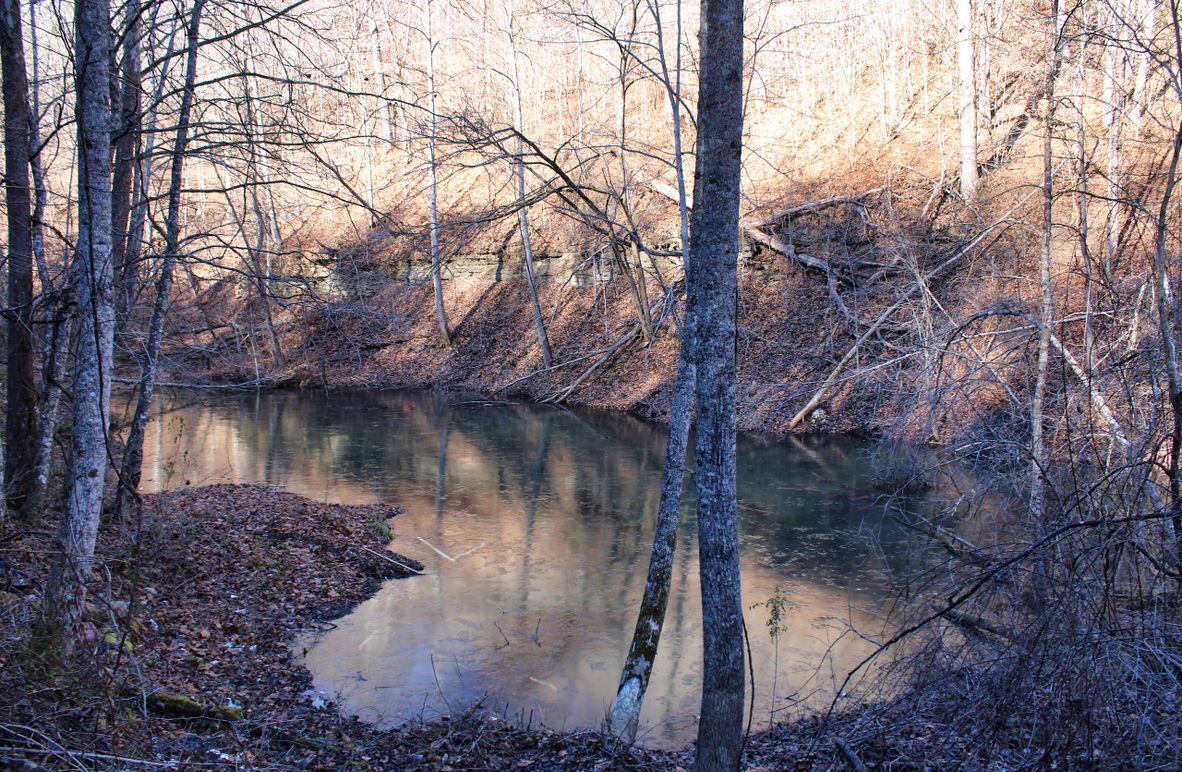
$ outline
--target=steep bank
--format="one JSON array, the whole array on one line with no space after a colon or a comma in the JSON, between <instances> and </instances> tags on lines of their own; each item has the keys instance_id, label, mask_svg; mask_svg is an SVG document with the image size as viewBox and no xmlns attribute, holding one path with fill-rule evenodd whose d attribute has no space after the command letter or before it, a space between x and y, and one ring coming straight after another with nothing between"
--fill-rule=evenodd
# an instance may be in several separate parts
<instances>
[{"instance_id":1,"label":"steep bank","mask_svg":"<svg viewBox=\"0 0 1182 772\"><path fill-rule=\"evenodd\" d=\"M539 293L556 366L544 369L524 280L444 282L444 301L453 329L453 344L444 345L438 330L430 284L387 279L369 298L332 303L304 318L289 336L292 360L283 377L303 386L394 387L447 387L545 401L563 393L569 404L629 411L651 420L664 421L670 404L679 344L677 338L683 301L680 296L672 319L647 342L638 340L622 347L589 374L588 369L636 327L636 308L628 284L620 278L599 284L576 286L542 282ZM748 262L741 285L739 351L739 427L744 430L784 432L856 340L855 330L835 303L828 287L813 273L777 255ZM932 362L916 355L909 325L912 309L905 309L897 322L866 343L798 429L808 431L891 434L925 441L934 431L926 422ZM971 390L979 418L1002 404L997 385L981 381ZM887 292L860 297L862 317L871 319L894 298ZM945 287L947 307L958 306L956 278ZM650 298L659 298L662 290L654 281L649 288ZM969 430L970 415L957 428Z\"/></svg>"}]
</instances>

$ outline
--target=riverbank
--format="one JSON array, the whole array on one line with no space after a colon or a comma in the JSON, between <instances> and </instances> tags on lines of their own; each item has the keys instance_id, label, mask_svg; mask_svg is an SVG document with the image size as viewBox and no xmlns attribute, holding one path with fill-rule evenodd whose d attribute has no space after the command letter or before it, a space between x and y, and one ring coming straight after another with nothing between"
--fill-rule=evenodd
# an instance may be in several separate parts
<instances>
[{"instance_id":1,"label":"riverbank","mask_svg":"<svg viewBox=\"0 0 1182 772\"><path fill-rule=\"evenodd\" d=\"M24 528L17 523L5 534L0 599L4 637L0 651L0 758L11 764L124 768L207 765L258 768L496 769L540 763L546 768L593 768L598 765L675 768L676 755L610 748L596 735L526 732L471 711L450 721L384 732L338 713L330 695L319 694L289 643L301 634L321 628L375 592L383 580L411 576L422 565L383 549L391 536L387 522L400 512L393 507L328 505L266 486L220 485L145 496L142 521L103 528L87 614L87 641L67 668L56 671L40 661L29 632L48 567L49 523Z\"/></svg>"},{"instance_id":2,"label":"riverbank","mask_svg":"<svg viewBox=\"0 0 1182 772\"><path fill-rule=\"evenodd\" d=\"M549 770L686 769L692 765L692 748L671 752L619 747L594 732L525 731L472 706L443 720L383 730L339 713L331 695L320 694L289 644L301 634L322 628L374 593L383 581L408 577L422 567L410 558L383 551L399 510L385 505L352 506L323 504L267 486L218 485L145 496L141 519L102 530L87 616L87 640L67 668L53 669L40 659L29 633L48 566L50 522L10 525L2 537L0 577L0 762L13 769L66 768L245 768L449 770L545 769ZM1024 699L1027 686L1015 686L1005 713L965 710L964 695L993 704L958 666L933 670L890 702L848 707L833 717L784 714L784 722L750 737L743 766L750 770L854 768L898 765L927 768L980 768L1023 764L1031 760L1031 737L1061 725L1047 724L1039 699ZM1075 735L1053 755L1064 764L1115 768L1146 750L1103 742L1082 743ZM1175 720L1161 713L1163 745L1151 755L1168 758Z\"/></svg>"},{"instance_id":3,"label":"riverbank","mask_svg":"<svg viewBox=\"0 0 1182 772\"><path fill-rule=\"evenodd\" d=\"M539 285L554 364L547 368L542 358L524 281L445 283L443 296L454 326L451 345L443 344L434 315L431 285L390 281L364 301L335 303L313 311L286 332L284 343L289 355L283 368L265 362L263 368L284 384L307 387L364 388L446 388L537 401L562 401L570 405L626 412L663 424L668 418L679 349L680 301L673 319L646 341L638 335L634 302L623 279L596 286ZM911 382L917 375L904 367L859 367L857 378L841 378L796 428L791 419L819 388L849 343L844 322L832 308L823 285L794 267L774 263L756 275L748 275L742 286L738 381L738 429L781 434L792 431L897 436L925 440ZM250 379L252 362L236 371L218 373L221 380ZM862 365L881 364L874 353L864 355ZM783 308L812 309L809 313L784 315ZM649 292L655 298L661 289L654 285Z\"/></svg>"}]
</instances>

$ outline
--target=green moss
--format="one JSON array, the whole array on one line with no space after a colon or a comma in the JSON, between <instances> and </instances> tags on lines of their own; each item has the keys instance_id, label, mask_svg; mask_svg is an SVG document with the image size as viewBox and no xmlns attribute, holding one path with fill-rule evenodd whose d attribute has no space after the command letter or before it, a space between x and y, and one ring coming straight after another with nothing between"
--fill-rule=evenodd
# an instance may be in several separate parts
<instances>
[{"instance_id":1,"label":"green moss","mask_svg":"<svg viewBox=\"0 0 1182 772\"><path fill-rule=\"evenodd\" d=\"M382 541L383 545L389 543L393 538L393 533L391 528L388 523L383 520L373 520L370 524Z\"/></svg>"}]
</instances>

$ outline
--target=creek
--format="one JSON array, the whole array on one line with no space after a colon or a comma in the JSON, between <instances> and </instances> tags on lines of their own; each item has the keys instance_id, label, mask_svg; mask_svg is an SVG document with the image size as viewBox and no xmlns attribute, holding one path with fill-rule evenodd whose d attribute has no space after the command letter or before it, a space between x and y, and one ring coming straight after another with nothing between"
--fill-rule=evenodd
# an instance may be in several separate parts
<instances>
[{"instance_id":1,"label":"creek","mask_svg":"<svg viewBox=\"0 0 1182 772\"><path fill-rule=\"evenodd\" d=\"M505 721L561 729L596 727L613 696L643 590L659 491L666 430L625 415L526 404L452 401L421 392L314 393L277 391L212 397L176 391L162 396L146 435L144 490L224 482L267 483L331 503L388 503L406 510L391 520L392 550L423 562L424 575L390 582L323 633L296 643L321 695L339 701L344 713L389 726L463 711L478 701ZM827 706L840 679L891 627L889 615L900 582L934 558L927 540L898 524L891 512L927 513L938 506L933 495L888 493L875 481L896 459L867 442L838 438L775 438L740 436L738 455L743 598L756 683L755 726ZM692 471L689 476L665 630L642 718L641 743L654 746L679 745L695 736L701 673L701 630ZM771 610L781 608L779 628L769 627Z\"/></svg>"}]
</instances>

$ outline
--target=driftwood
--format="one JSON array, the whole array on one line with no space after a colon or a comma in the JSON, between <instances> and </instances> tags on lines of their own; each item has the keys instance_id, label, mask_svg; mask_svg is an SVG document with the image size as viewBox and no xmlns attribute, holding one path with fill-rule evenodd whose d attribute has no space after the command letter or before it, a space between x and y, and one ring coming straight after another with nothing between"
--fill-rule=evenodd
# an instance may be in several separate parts
<instances>
[{"instance_id":1,"label":"driftwood","mask_svg":"<svg viewBox=\"0 0 1182 772\"><path fill-rule=\"evenodd\" d=\"M389 562L405 570L418 575L423 575L425 571L414 568L397 560L386 553L379 552L362 545L355 545L366 552Z\"/></svg>"},{"instance_id":2,"label":"driftwood","mask_svg":"<svg viewBox=\"0 0 1182 772\"><path fill-rule=\"evenodd\" d=\"M964 611L960 609L951 609L944 613L944 619L963 628L977 632L985 632L1007 641L1012 641L1017 638L1017 634L1013 631L999 623L979 615ZM939 605L934 605L933 609L939 609Z\"/></svg>"}]
</instances>

